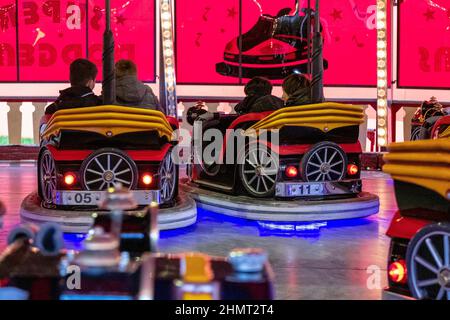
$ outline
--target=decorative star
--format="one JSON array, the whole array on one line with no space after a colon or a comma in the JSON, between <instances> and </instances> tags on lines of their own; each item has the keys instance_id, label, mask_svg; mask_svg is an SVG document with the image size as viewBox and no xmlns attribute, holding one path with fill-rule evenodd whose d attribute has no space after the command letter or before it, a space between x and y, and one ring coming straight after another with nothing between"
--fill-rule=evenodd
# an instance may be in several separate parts
<instances>
[{"instance_id":1,"label":"decorative star","mask_svg":"<svg viewBox=\"0 0 450 320\"><path fill-rule=\"evenodd\" d=\"M425 16L427 21L434 20L434 17L435 11L434 11L429 8L428 8L426 12L424 13L424 17Z\"/></svg>"},{"instance_id":2,"label":"decorative star","mask_svg":"<svg viewBox=\"0 0 450 320\"><path fill-rule=\"evenodd\" d=\"M340 19L341 21L342 19L342 11L335 8L334 8L332 13L331 14L331 15L335 21Z\"/></svg>"},{"instance_id":3,"label":"decorative star","mask_svg":"<svg viewBox=\"0 0 450 320\"><path fill-rule=\"evenodd\" d=\"M124 23L126 19L121 15L117 16L116 17L116 23L119 24L124 25Z\"/></svg>"},{"instance_id":4,"label":"decorative star","mask_svg":"<svg viewBox=\"0 0 450 320\"><path fill-rule=\"evenodd\" d=\"M237 14L237 12L235 8L236 7L232 7L232 8L227 9L228 13L228 17L234 19Z\"/></svg>"}]
</instances>

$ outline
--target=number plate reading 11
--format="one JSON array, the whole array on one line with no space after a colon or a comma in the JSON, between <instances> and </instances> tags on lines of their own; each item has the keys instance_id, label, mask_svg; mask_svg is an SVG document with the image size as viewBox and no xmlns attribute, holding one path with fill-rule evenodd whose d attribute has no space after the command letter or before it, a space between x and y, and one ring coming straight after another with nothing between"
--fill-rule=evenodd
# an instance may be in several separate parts
<instances>
[{"instance_id":1,"label":"number plate reading 11","mask_svg":"<svg viewBox=\"0 0 450 320\"><path fill-rule=\"evenodd\" d=\"M289 194L292 196L299 196L318 195L322 195L324 192L324 185L322 184L293 184L289 186Z\"/></svg>"}]
</instances>

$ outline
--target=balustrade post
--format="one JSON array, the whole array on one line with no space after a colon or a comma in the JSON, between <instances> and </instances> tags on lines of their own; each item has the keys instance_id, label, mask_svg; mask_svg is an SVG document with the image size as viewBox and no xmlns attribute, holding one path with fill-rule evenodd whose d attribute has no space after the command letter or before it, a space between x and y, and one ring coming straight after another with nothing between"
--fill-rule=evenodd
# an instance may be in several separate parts
<instances>
[{"instance_id":1,"label":"balustrade post","mask_svg":"<svg viewBox=\"0 0 450 320\"><path fill-rule=\"evenodd\" d=\"M20 145L21 143L22 120L22 115L20 109L22 102L9 102L10 111L8 113L8 130L9 144L14 145Z\"/></svg>"}]
</instances>

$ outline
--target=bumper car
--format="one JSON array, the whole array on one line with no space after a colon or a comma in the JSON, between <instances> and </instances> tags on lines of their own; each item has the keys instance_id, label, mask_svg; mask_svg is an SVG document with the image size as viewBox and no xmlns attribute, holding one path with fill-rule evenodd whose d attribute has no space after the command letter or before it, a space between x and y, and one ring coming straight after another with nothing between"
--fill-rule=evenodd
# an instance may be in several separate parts
<instances>
[{"instance_id":1,"label":"bumper car","mask_svg":"<svg viewBox=\"0 0 450 320\"><path fill-rule=\"evenodd\" d=\"M388 260L388 287L384 292L384 299L415 299L450 300L450 171L449 167L450 151L450 137L441 139L398 143L389 146L389 152L385 157L385 164L383 170L391 175L394 180L395 193L399 210L398 209L386 234L392 239Z\"/></svg>"},{"instance_id":2,"label":"bumper car","mask_svg":"<svg viewBox=\"0 0 450 320\"><path fill-rule=\"evenodd\" d=\"M106 194L108 189L120 183L131 191L139 206L145 206L153 202L163 205L170 205L177 196L178 167L172 160L171 151L175 143L172 140L173 130L178 128L177 119L164 116L161 112L137 108L116 106L98 106L100 107L77 108L57 111L51 118L47 116L42 120L40 149L38 161L38 192L44 207L60 209L64 208L79 209L96 207Z\"/></svg>"},{"instance_id":3,"label":"bumper car","mask_svg":"<svg viewBox=\"0 0 450 320\"><path fill-rule=\"evenodd\" d=\"M442 117L446 115L445 108L439 103L435 97L431 97L430 101L424 101L420 107L416 111L411 122L411 141L429 139L432 137L432 130L437 121Z\"/></svg>"},{"instance_id":4,"label":"bumper car","mask_svg":"<svg viewBox=\"0 0 450 320\"><path fill-rule=\"evenodd\" d=\"M363 106L323 103L314 105L283 108L274 112L253 113L239 116L235 114L226 115L216 114L212 120L200 121L202 109L190 110L188 120L194 127L191 163L188 167L188 176L192 182L200 186L232 194L245 194L254 198L270 198L280 200L290 200L298 198L316 199L356 197L361 191L360 166L361 146L358 140L359 126L363 121ZM202 135L212 128L221 131L223 138L221 152L216 161L205 162L202 155L209 150L211 143ZM236 137L244 137L245 143L236 143ZM197 124L201 131L194 129ZM272 138L277 135L277 142Z\"/></svg>"},{"instance_id":5,"label":"bumper car","mask_svg":"<svg viewBox=\"0 0 450 320\"><path fill-rule=\"evenodd\" d=\"M226 46L224 54L224 62L216 64L216 72L222 75L234 77L252 78L256 76L262 76L272 79L282 79L295 71L305 73L307 72L308 64L308 33L308 12L312 12L312 10L304 9L301 13L297 3L297 8L294 13L290 14L292 8L285 8L279 11L276 17L265 14L260 16L256 24L247 32L229 42ZM327 66L327 61L323 61L326 68ZM314 20L313 12L310 20ZM242 54L240 50L240 42L242 47ZM239 73L242 67L242 74Z\"/></svg>"},{"instance_id":6,"label":"bumper car","mask_svg":"<svg viewBox=\"0 0 450 320\"><path fill-rule=\"evenodd\" d=\"M128 189L136 200L137 205L133 212L138 213L151 203L157 203L160 208L158 222L160 230L170 230L190 226L196 222L197 215L195 201L184 195L178 193L178 167L171 152L178 142L172 140L172 134L178 127L178 122L175 118L167 117L158 111L122 106L105 105L96 107L76 108L58 111L52 116L45 116L42 120L40 149L38 161L38 192L31 193L22 202L20 213L22 222L39 223L54 222L62 226L64 233L86 233L92 226L94 214L99 211L98 205L105 197L110 188L120 185Z\"/></svg>"},{"instance_id":7,"label":"bumper car","mask_svg":"<svg viewBox=\"0 0 450 320\"><path fill-rule=\"evenodd\" d=\"M265 252L259 249L236 249L231 251L227 257L214 257L194 252L175 254L157 253L158 231L156 221L158 208L156 204L151 205L142 214L130 216L123 211L136 205L130 190L109 190L101 206L108 210L98 215L93 228L79 251L66 250L59 225L46 224L37 229L24 225L12 230L8 238L9 245L0 256L0 294L8 295L10 299L51 300L232 300L273 300L272 271Z\"/></svg>"},{"instance_id":8,"label":"bumper car","mask_svg":"<svg viewBox=\"0 0 450 320\"><path fill-rule=\"evenodd\" d=\"M447 116L440 117L436 122L433 128L431 134L431 138L433 139L448 138L450 137L450 115L445 115Z\"/></svg>"}]
</instances>

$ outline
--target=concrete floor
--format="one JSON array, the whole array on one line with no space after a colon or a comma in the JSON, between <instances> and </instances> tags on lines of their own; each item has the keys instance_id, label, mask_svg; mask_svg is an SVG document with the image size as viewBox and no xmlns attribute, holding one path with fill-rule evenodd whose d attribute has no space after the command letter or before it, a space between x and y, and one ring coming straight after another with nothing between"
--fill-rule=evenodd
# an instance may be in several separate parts
<instances>
[{"instance_id":1,"label":"concrete floor","mask_svg":"<svg viewBox=\"0 0 450 320\"><path fill-rule=\"evenodd\" d=\"M275 275L276 299L381 299L381 289L386 285L386 263L389 241L385 233L396 207L392 183L388 176L378 172L364 173L364 190L379 195L381 204L380 213L376 216L348 221L330 222L319 230L290 233L264 229L256 222L223 217L210 212L200 211L197 225L180 230L162 232L159 247L164 252L199 251L213 255L226 255L229 250L236 247L261 247L268 251ZM10 229L20 222L19 209L22 199L36 188L35 164L19 164L0 163L0 198L5 204L8 210L4 220L4 225L0 233L0 248L4 248L6 237ZM367 270L381 270L369 279L373 273ZM376 285L368 287L367 282Z\"/></svg>"}]
</instances>

